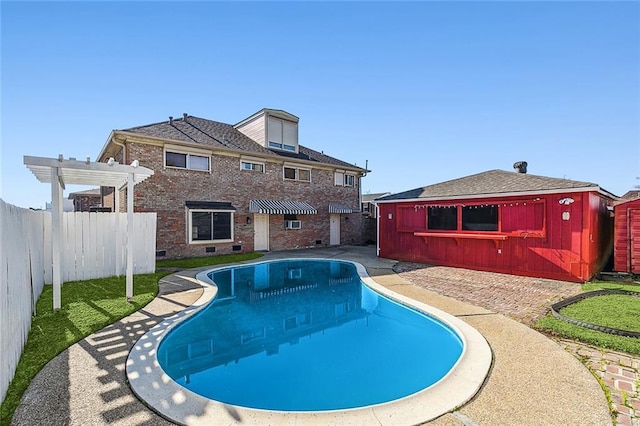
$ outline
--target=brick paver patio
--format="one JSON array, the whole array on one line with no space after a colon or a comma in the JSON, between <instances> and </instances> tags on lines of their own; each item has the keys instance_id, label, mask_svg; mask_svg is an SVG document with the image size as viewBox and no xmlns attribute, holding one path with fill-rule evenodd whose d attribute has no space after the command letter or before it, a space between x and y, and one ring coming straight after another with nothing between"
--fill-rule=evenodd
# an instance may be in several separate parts
<instances>
[{"instance_id":1,"label":"brick paver patio","mask_svg":"<svg viewBox=\"0 0 640 426\"><path fill-rule=\"evenodd\" d=\"M405 262L400 262L394 266L394 271L413 284L442 295L450 297L503 314L527 325L531 326L549 311L551 305L570 296L580 293L580 284L537 278L524 277L462 269ZM613 408L616 412L615 418L618 425L627 425L640 426L640 358L635 356L592 347L583 343L562 340L558 343L583 362L610 391Z\"/></svg>"}]
</instances>

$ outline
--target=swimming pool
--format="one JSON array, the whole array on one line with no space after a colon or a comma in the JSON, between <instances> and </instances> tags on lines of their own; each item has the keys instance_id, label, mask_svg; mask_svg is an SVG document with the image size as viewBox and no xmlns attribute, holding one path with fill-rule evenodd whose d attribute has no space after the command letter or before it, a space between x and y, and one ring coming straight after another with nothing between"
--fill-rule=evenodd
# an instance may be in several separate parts
<instances>
[{"instance_id":1,"label":"swimming pool","mask_svg":"<svg viewBox=\"0 0 640 426\"><path fill-rule=\"evenodd\" d=\"M370 278L362 264L355 262L345 262L355 267L358 277L376 293L361 292L360 298L351 298L360 304L361 313L374 307L371 296L376 296L378 302L388 298L443 322L462 342L462 351L453 367L444 377L425 389L391 401L358 408L332 409L321 411L290 411L249 408L204 397L179 384L160 367L159 349L163 340L179 329L180 323L204 310L211 300L216 299L213 304L225 304L239 295L237 284L216 286L207 276L208 271L197 274L187 271L178 274L181 280L198 281L203 287L203 293L197 301L180 312L156 325L139 340L130 351L126 366L127 379L134 394L162 416L180 424L196 425L217 424L290 424L306 422L397 425L421 423L433 419L462 405L471 399L481 387L490 368L492 360L491 350L483 336L465 322L447 313L392 291ZM316 290L294 286L287 293L283 288L264 292L263 298L277 300L279 292L301 296L305 293L311 295ZM283 318L279 328L302 328L309 317L296 315ZM302 341L322 336L322 331L297 340L293 339L279 346L280 353L300 345ZM378 279L387 286L397 284L395 273L383 271ZM204 352L206 345L191 345L191 356ZM260 340L261 332L246 334L249 343ZM353 327L365 327L366 316L353 321ZM378 365L394 364L391 354L388 359L380 359ZM374 259L363 259L375 268L382 262ZM293 267L292 280L299 274ZM238 358L238 367L247 361ZM334 304L334 314L342 310ZM376 375L377 367L370 370L371 375ZM269 262L255 262L254 265L265 265ZM337 276L334 285L343 280ZM228 268L219 268L212 271L222 271ZM234 359L227 364L236 364Z\"/></svg>"},{"instance_id":2,"label":"swimming pool","mask_svg":"<svg viewBox=\"0 0 640 426\"><path fill-rule=\"evenodd\" d=\"M436 383L455 365L463 350L462 341L452 328L430 316L392 301L369 288L360 280L354 264L335 260L281 260L213 271L206 275L218 288L216 299L195 315L175 327L163 340L158 349L158 361L165 372L180 385L204 397L224 403L251 408L288 411L313 411L347 409L384 403L411 395Z\"/></svg>"}]
</instances>

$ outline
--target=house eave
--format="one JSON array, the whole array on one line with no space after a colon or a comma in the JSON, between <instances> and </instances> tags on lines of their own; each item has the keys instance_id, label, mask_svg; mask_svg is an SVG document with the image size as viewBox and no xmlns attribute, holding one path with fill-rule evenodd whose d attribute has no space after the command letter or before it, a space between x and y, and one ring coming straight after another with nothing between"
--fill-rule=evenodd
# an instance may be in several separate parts
<instances>
[{"instance_id":1,"label":"house eave","mask_svg":"<svg viewBox=\"0 0 640 426\"><path fill-rule=\"evenodd\" d=\"M185 141L140 134L136 133L119 130L113 130L109 136L96 161L102 161L106 160L109 149L115 139L121 139L121 142L131 142L161 146L168 144L175 145L202 150L210 150L212 154L240 156L249 156L263 159L271 162L280 163L291 162L291 159L279 156L275 154L271 154L221 147L214 147L209 145L196 143L186 142ZM369 171L355 166L336 165L329 163L325 163L300 159L295 159L295 162L318 168L330 170L341 169L348 170L363 175Z\"/></svg>"}]
</instances>

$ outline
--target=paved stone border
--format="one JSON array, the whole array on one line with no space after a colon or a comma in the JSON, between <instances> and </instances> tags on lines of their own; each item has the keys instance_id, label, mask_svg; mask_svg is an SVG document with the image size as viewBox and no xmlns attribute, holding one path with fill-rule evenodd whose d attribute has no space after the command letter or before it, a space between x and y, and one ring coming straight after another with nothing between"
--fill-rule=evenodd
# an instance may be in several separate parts
<instances>
[{"instance_id":1,"label":"paved stone border","mask_svg":"<svg viewBox=\"0 0 640 426\"><path fill-rule=\"evenodd\" d=\"M579 294L568 298L556 303L551 306L551 312L553 316L561 320L583 327L597 331L615 335L638 338L640 336L640 332L618 329L590 323L565 316L560 313L561 309L588 298L606 295L616 294L621 295L627 295L633 297L640 297L640 293L631 291L611 289L603 289Z\"/></svg>"}]
</instances>

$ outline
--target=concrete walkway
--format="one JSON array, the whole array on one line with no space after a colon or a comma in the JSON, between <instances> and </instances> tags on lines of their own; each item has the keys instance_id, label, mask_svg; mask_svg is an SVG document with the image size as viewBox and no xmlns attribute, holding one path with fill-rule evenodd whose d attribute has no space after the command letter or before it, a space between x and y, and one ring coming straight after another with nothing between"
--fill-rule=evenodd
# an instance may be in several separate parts
<instances>
[{"instance_id":1,"label":"concrete walkway","mask_svg":"<svg viewBox=\"0 0 640 426\"><path fill-rule=\"evenodd\" d=\"M339 247L267 254L262 260L290 257L317 257L350 260L363 264L372 278L380 284L396 292L436 307L460 318L480 331L490 344L494 355L494 363L484 386L472 401L453 413L447 414L430 423L436 425L515 425L534 424L557 425L604 425L612 423L603 391L591 373L574 357L555 342L514 320L494 311L457 300L413 284L394 271L395 261L376 258L373 247ZM13 420L13 425L85 425L89 424L154 425L171 424L150 410L132 394L126 382L125 363L129 351L138 338L160 321L194 302L202 292L194 278L195 270L189 270L174 274L161 281L159 296L143 309L77 343L49 363L35 378L26 392Z\"/></svg>"}]
</instances>

